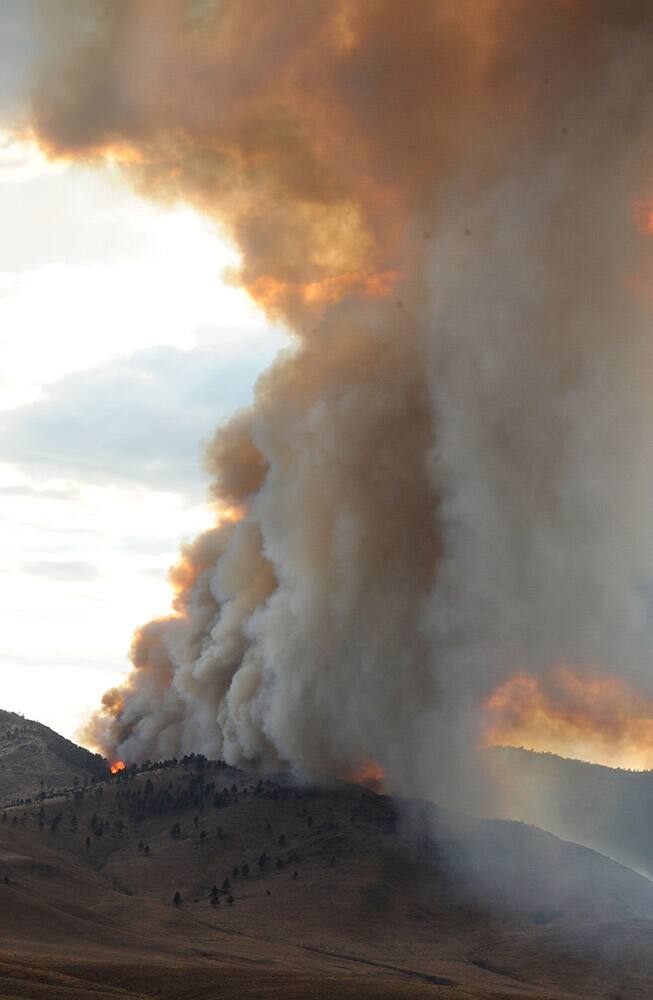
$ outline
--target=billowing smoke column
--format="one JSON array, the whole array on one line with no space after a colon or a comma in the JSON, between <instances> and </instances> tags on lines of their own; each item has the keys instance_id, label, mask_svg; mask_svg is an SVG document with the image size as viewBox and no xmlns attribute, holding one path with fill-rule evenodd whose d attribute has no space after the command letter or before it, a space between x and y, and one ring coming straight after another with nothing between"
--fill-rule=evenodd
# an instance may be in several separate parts
<instances>
[{"instance_id":1,"label":"billowing smoke column","mask_svg":"<svg viewBox=\"0 0 653 1000\"><path fill-rule=\"evenodd\" d=\"M236 763L283 764L321 781L374 761L385 771L389 787L443 796L471 784L481 705L515 672L543 675L559 662L591 664L649 690L653 553L653 364L650 208L653 197L652 22L649 0L411 0L220 0L84 2L44 6L51 47L34 103L33 128L51 156L119 160L140 190L157 199L184 199L213 216L243 253L239 279L269 314L290 324L296 342L259 381L254 405L218 430L206 455L214 498L227 517L182 553L174 615L145 625L134 638L132 674L124 688L108 692L86 736L121 761L199 751Z\"/></svg>"}]
</instances>

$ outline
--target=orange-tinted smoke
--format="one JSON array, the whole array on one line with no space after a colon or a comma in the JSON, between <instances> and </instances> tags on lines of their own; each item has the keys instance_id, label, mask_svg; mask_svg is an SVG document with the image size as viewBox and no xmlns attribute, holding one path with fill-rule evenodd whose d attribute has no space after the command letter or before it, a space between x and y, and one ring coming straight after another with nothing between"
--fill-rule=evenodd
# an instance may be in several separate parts
<instances>
[{"instance_id":1,"label":"orange-tinted smoke","mask_svg":"<svg viewBox=\"0 0 653 1000\"><path fill-rule=\"evenodd\" d=\"M526 3L516 0L411 0L409 15L398 0L287 0L227 0L199 5L183 0L117 0L113 3L61 0L49 17L52 42L40 88L36 89L32 127L40 145L53 157L113 162L123 168L142 191L155 198L188 201L218 220L243 253L239 279L270 314L284 318L306 334L325 305L351 295L370 297L391 294L398 275L409 272L438 226L441 183L469 172L470 162L481 166L485 182L508 155L507 140L527 132L533 120L556 123L558 97L567 89L584 44L610 13L603 1ZM636 3L630 19L645 19L645 5ZM557 53L555 76L545 59L552 47ZM470 197L478 180L469 177Z\"/></svg>"},{"instance_id":2,"label":"orange-tinted smoke","mask_svg":"<svg viewBox=\"0 0 653 1000\"><path fill-rule=\"evenodd\" d=\"M447 543L439 537L439 488L431 478L435 446L434 417L443 407L430 379L477 327L464 309L449 350L434 355L421 310L433 292L422 267L442 228L453 227L478 254L461 272L452 240L450 294L460 305L479 289L487 327L464 359L472 375L460 381L455 363L447 397L475 398L474 369L487 339L491 356L524 351L525 374L552 371L555 401L558 364L548 364L557 346L563 358L564 406L549 406L536 378L534 410L524 409L518 387L531 403L528 379L507 377L496 387L482 377L492 420L472 406L468 420L451 419L449 427L488 425L488 438L461 450L476 465L484 454L533 478L528 494L551 502L555 532L559 440L568 438L569 402L580 366L603 337L572 336L565 321L569 305L585 307L555 275L540 302L525 296L518 338L494 341L497 315L525 289L507 285L499 268L496 303L478 281L451 280L493 262L487 220L465 217L482 192L530 176L534 195L551 184L551 169L539 184L539 163L565 162L569 133L592 123L586 157L571 156L571 183L556 201L543 200L541 253L548 259L597 245L585 205L586 167L605 159L586 97L602 106L610 31L650 24L650 4L637 0L625 8L611 0L411 0L410 7L395 0L206 0L60 0L53 15L53 44L34 103L33 128L42 147L53 156L118 163L140 191L161 201L189 201L219 223L243 254L238 278L269 313L291 323L300 345L259 382L254 415L236 417L211 443L207 460L218 504L251 504L262 526L239 524L228 568L233 629L216 650L213 674L202 657L220 609L206 578L219 559L209 532L173 572L176 616L144 626L131 651L135 669L124 691L110 692L94 725L98 742L129 761L137 754L165 754L197 734L196 716L207 706L205 734L220 731L251 760L274 729L275 752L294 762L326 756L309 738L316 731L342 735L339 720L346 700L357 723L346 732L353 744L332 755L336 766L375 751L376 738L403 740L417 710L437 700L440 683L421 666L440 661L417 625ZM343 653L366 646L373 652L355 697L313 698L315 654L333 636L333 658L322 671L331 685L353 672ZM298 579L298 596L315 596L315 639L293 655L284 640L311 629L288 628L278 615ZM284 711L262 719L251 707L262 653L277 663L275 698L304 723L294 727ZM280 641L252 649L249 619L268 599L278 579L281 592L271 614L257 616L259 634L276 624ZM379 652L378 626L390 622L402 641L392 653L401 667L394 697L386 647ZM544 348L528 359L540 326L522 338L549 300L553 305ZM603 288L612 269L590 255L581 286ZM508 187L501 213L491 210L492 231L516 222ZM442 467L444 493L460 484L457 462ZM541 422L542 433L510 434L525 418ZM368 704L372 739L359 734L360 706ZM518 538L534 520L530 509L505 537ZM629 198L646 189L634 167L628 177ZM384 716L374 701L382 679L389 685ZM523 242L516 238L508 270L513 276ZM390 293L406 303L405 310L386 309ZM599 176L591 209L607 186ZM331 613L333 605L352 611L348 619ZM479 524L463 525L472 538Z\"/></svg>"},{"instance_id":3,"label":"orange-tinted smoke","mask_svg":"<svg viewBox=\"0 0 653 1000\"><path fill-rule=\"evenodd\" d=\"M180 559L169 571L168 578L173 590L172 613L153 620L136 629L132 640L130 659L134 668L122 684L105 692L99 710L94 712L78 732L77 737L85 745L103 752L114 748L129 735L130 725L121 721L125 705L141 684L153 694L171 683L174 671L165 642L165 635L170 628L183 628L192 594L204 572L213 566L224 543L224 533L230 531L240 515L238 508L226 508L227 516L223 517L224 527L210 529L182 547ZM216 604L207 593L206 602Z\"/></svg>"},{"instance_id":4,"label":"orange-tinted smoke","mask_svg":"<svg viewBox=\"0 0 653 1000\"><path fill-rule=\"evenodd\" d=\"M486 727L485 740L488 745L508 745L552 753L616 767L648 769L653 767L653 700L644 696L628 681L587 668L578 669L562 664L543 677L523 673L517 674L495 690L484 706Z\"/></svg>"},{"instance_id":5,"label":"orange-tinted smoke","mask_svg":"<svg viewBox=\"0 0 653 1000\"><path fill-rule=\"evenodd\" d=\"M653 201L636 201L632 208L632 218L635 225L638 230L642 235L653 236Z\"/></svg>"},{"instance_id":6,"label":"orange-tinted smoke","mask_svg":"<svg viewBox=\"0 0 653 1000\"><path fill-rule=\"evenodd\" d=\"M173 591L172 607L179 615L184 613L191 592L199 577L214 564L221 545L219 525L229 526L236 524L243 516L242 509L234 505L221 508L218 518L218 527L210 529L199 536L192 542L182 546L181 555L177 563L172 566L168 573L168 579Z\"/></svg>"}]
</instances>

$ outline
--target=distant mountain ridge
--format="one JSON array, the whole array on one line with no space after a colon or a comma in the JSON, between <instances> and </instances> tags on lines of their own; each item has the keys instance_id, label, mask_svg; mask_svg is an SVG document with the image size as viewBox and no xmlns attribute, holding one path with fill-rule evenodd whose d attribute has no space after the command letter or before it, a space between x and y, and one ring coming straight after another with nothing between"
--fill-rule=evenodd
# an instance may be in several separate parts
<instances>
[{"instance_id":1,"label":"distant mountain ridge","mask_svg":"<svg viewBox=\"0 0 653 1000\"><path fill-rule=\"evenodd\" d=\"M613 768L520 748L498 747L488 750L493 764L492 770L503 790L503 809L501 815L536 825L561 837L589 847L653 878L653 771L640 772Z\"/></svg>"},{"instance_id":2,"label":"distant mountain ridge","mask_svg":"<svg viewBox=\"0 0 653 1000\"><path fill-rule=\"evenodd\" d=\"M89 781L103 780L109 772L106 760L98 754L94 754L66 739L51 729L38 722L26 719L17 713L0 710L0 807L20 799L33 798L43 790L47 793Z\"/></svg>"}]
</instances>

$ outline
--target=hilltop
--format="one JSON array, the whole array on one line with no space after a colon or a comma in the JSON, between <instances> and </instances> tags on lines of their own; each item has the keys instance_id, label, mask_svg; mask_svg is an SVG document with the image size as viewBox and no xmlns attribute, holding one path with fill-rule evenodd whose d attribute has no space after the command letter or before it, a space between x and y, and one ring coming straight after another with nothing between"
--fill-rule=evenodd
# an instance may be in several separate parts
<instances>
[{"instance_id":1,"label":"hilltop","mask_svg":"<svg viewBox=\"0 0 653 1000\"><path fill-rule=\"evenodd\" d=\"M0 806L22 799L34 798L41 792L48 793L107 777L108 769L107 763L100 755L94 754L66 739L42 724L25 718L17 713L0 710Z\"/></svg>"},{"instance_id":2,"label":"hilltop","mask_svg":"<svg viewBox=\"0 0 653 1000\"><path fill-rule=\"evenodd\" d=\"M648 881L596 853L521 823L461 817L422 802L393 799L344 782L326 790L296 786L289 776L244 772L192 755L184 759L148 764L38 802L7 809L0 817L0 992L3 998L199 998L363 998L418 997L487 1000L503 997L556 998L650 997L653 987L653 887Z\"/></svg>"}]
</instances>

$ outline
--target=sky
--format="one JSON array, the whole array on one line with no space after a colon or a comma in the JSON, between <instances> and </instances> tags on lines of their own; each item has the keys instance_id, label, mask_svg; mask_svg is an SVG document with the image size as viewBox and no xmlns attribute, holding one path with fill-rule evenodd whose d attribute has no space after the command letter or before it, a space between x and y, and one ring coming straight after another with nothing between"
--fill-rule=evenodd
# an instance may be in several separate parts
<instances>
[{"instance_id":1,"label":"sky","mask_svg":"<svg viewBox=\"0 0 653 1000\"><path fill-rule=\"evenodd\" d=\"M3 236L0 246L0 542L4 556L0 568L0 707L33 717L71 738L103 692L125 675L132 632L146 620L170 609L167 573L180 545L212 522L201 464L203 446L219 422L250 401L255 380L285 341L283 330L272 328L243 291L227 285L222 273L239 259L206 219L182 204L167 209L138 198L110 165L101 169L49 163L34 146L12 133L10 111L5 110L0 138L0 214Z\"/></svg>"}]
</instances>

